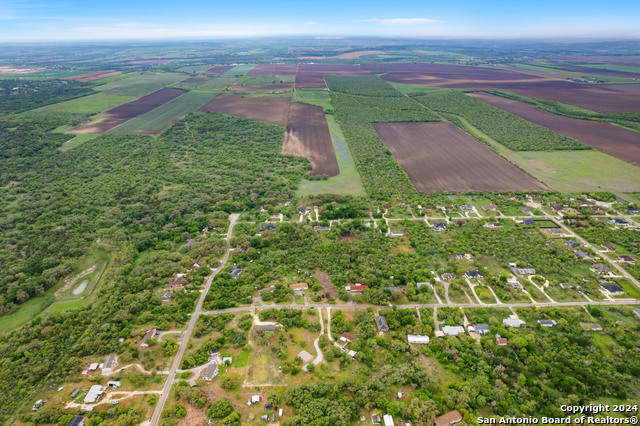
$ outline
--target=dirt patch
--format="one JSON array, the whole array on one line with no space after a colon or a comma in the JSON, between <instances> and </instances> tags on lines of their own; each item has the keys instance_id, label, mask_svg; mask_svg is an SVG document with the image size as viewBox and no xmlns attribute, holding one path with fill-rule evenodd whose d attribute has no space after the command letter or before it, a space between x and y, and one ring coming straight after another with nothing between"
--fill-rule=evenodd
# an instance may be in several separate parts
<instances>
[{"instance_id":1,"label":"dirt patch","mask_svg":"<svg viewBox=\"0 0 640 426\"><path fill-rule=\"evenodd\" d=\"M293 82L282 82L284 83L279 83L260 85L246 85L248 86L235 85L228 87L228 90L233 91L246 91L265 90L269 90L288 89L293 87Z\"/></svg>"},{"instance_id":2,"label":"dirt patch","mask_svg":"<svg viewBox=\"0 0 640 426\"><path fill-rule=\"evenodd\" d=\"M72 80L82 82L89 82L105 78L122 74L120 71L115 71L110 70L106 71L99 71L88 73L62 78L62 80Z\"/></svg>"},{"instance_id":3,"label":"dirt patch","mask_svg":"<svg viewBox=\"0 0 640 426\"><path fill-rule=\"evenodd\" d=\"M72 290L72 294L77 296L78 295L82 294L86 288L89 282L88 280L83 280L77 287Z\"/></svg>"},{"instance_id":4,"label":"dirt patch","mask_svg":"<svg viewBox=\"0 0 640 426\"><path fill-rule=\"evenodd\" d=\"M203 82L208 81L209 79L205 77L191 77L181 81L184 83L188 83Z\"/></svg>"},{"instance_id":5,"label":"dirt patch","mask_svg":"<svg viewBox=\"0 0 640 426\"><path fill-rule=\"evenodd\" d=\"M331 282L328 276L325 272L318 268L316 270L316 278L318 282L323 288L325 292L329 293L330 297L337 301L338 295L337 291L335 287Z\"/></svg>"},{"instance_id":6,"label":"dirt patch","mask_svg":"<svg viewBox=\"0 0 640 426\"><path fill-rule=\"evenodd\" d=\"M290 101L288 98L244 98L238 95L218 96L199 110L201 111L220 112L226 114L255 120L268 123L284 126L287 121L287 113Z\"/></svg>"},{"instance_id":7,"label":"dirt patch","mask_svg":"<svg viewBox=\"0 0 640 426\"><path fill-rule=\"evenodd\" d=\"M71 287L77 280L93 273L96 269L97 265L92 265L92 266L84 270L76 275L71 275L64 279L65 284L62 288L58 289L54 294L57 299L60 295Z\"/></svg>"},{"instance_id":8,"label":"dirt patch","mask_svg":"<svg viewBox=\"0 0 640 426\"><path fill-rule=\"evenodd\" d=\"M298 64L260 64L247 73L247 76L265 76L288 75L296 75L298 68Z\"/></svg>"},{"instance_id":9,"label":"dirt patch","mask_svg":"<svg viewBox=\"0 0 640 426\"><path fill-rule=\"evenodd\" d=\"M235 67L233 66L215 66L213 67L208 69L203 72L214 75L220 75L229 70Z\"/></svg>"},{"instance_id":10,"label":"dirt patch","mask_svg":"<svg viewBox=\"0 0 640 426\"><path fill-rule=\"evenodd\" d=\"M322 107L301 103L291 103L282 153L309 158L313 168L310 174L319 175L336 176L340 172L327 122Z\"/></svg>"},{"instance_id":11,"label":"dirt patch","mask_svg":"<svg viewBox=\"0 0 640 426\"><path fill-rule=\"evenodd\" d=\"M420 193L463 192L548 190L550 189L450 123L375 123L374 127L398 162L403 168Z\"/></svg>"},{"instance_id":12,"label":"dirt patch","mask_svg":"<svg viewBox=\"0 0 640 426\"><path fill-rule=\"evenodd\" d=\"M104 134L118 126L156 108L168 101L186 92L184 90L172 88L164 88L155 92L115 107L104 112L109 115L99 120L79 125L68 133L91 133Z\"/></svg>"},{"instance_id":13,"label":"dirt patch","mask_svg":"<svg viewBox=\"0 0 640 426\"><path fill-rule=\"evenodd\" d=\"M633 164L640 165L640 133L631 131L602 122L574 119L541 111L530 104L500 97L485 93L470 93L468 95L534 123L577 140L596 149Z\"/></svg>"}]
</instances>

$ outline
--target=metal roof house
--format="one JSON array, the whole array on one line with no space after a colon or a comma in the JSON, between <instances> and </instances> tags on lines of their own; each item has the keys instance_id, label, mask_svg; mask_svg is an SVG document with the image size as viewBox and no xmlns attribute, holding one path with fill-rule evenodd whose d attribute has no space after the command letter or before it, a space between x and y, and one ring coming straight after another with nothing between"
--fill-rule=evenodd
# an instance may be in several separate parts
<instances>
[{"instance_id":1,"label":"metal roof house","mask_svg":"<svg viewBox=\"0 0 640 426\"><path fill-rule=\"evenodd\" d=\"M212 379L216 377L219 373L219 368L217 363L216 362L212 362L206 369L203 374L202 378L206 381L212 381Z\"/></svg>"},{"instance_id":2,"label":"metal roof house","mask_svg":"<svg viewBox=\"0 0 640 426\"><path fill-rule=\"evenodd\" d=\"M407 338L409 343L423 344L428 344L430 340L429 336L423 335L407 335Z\"/></svg>"},{"instance_id":3,"label":"metal roof house","mask_svg":"<svg viewBox=\"0 0 640 426\"><path fill-rule=\"evenodd\" d=\"M95 403L103 393L101 385L93 385L89 390L87 394L84 399L84 403Z\"/></svg>"}]
</instances>

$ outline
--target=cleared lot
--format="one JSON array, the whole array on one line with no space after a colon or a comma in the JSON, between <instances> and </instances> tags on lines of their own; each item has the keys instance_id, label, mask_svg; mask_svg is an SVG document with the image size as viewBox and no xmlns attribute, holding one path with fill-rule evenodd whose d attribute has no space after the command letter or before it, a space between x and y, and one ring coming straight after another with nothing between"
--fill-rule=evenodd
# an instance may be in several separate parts
<instances>
[{"instance_id":1,"label":"cleared lot","mask_svg":"<svg viewBox=\"0 0 640 426\"><path fill-rule=\"evenodd\" d=\"M216 97L199 110L202 111L220 112L226 114L278 125L285 126L287 122L287 113L290 101L288 98L244 98L238 95L229 95Z\"/></svg>"},{"instance_id":2,"label":"cleared lot","mask_svg":"<svg viewBox=\"0 0 640 426\"><path fill-rule=\"evenodd\" d=\"M503 158L450 123L438 122L434 123L375 123L374 127L398 162L403 168L419 192L424 193L459 192L549 190L549 188Z\"/></svg>"}]
</instances>

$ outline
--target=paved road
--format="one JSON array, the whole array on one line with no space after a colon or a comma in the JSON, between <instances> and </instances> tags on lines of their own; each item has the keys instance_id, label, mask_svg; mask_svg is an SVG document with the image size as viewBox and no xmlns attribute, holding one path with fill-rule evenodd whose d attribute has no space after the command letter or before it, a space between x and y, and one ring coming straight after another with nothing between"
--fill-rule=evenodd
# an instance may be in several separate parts
<instances>
[{"instance_id":1,"label":"paved road","mask_svg":"<svg viewBox=\"0 0 640 426\"><path fill-rule=\"evenodd\" d=\"M154 412L151 419L151 425L158 425L162 411L170 393L175 376L185 352L198 318L202 313L202 306L212 284L214 278L226 265L230 251L230 241L235 224L240 215L233 213L230 217L230 223L226 238L227 244L225 248L225 253L220 265L208 278L201 296L194 312L191 316L187 329L184 333L176 355L161 395L158 401Z\"/></svg>"}]
</instances>

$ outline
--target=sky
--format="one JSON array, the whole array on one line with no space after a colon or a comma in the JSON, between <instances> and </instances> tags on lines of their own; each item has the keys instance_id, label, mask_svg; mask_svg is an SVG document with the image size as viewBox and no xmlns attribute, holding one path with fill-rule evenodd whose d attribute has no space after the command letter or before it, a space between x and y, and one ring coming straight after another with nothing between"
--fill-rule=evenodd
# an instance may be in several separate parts
<instances>
[{"instance_id":1,"label":"sky","mask_svg":"<svg viewBox=\"0 0 640 426\"><path fill-rule=\"evenodd\" d=\"M606 2L587 0L495 0L387 1L371 0L302 0L298 1L276 0L244 0L240 1L198 0L167 1L163 0L0 0L0 42L117 39L201 39L291 35L329 36L432 37L457 38L625 38L640 39L640 0L619 0L610 5Z\"/></svg>"}]
</instances>

